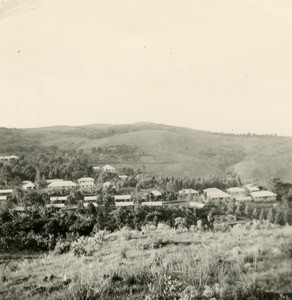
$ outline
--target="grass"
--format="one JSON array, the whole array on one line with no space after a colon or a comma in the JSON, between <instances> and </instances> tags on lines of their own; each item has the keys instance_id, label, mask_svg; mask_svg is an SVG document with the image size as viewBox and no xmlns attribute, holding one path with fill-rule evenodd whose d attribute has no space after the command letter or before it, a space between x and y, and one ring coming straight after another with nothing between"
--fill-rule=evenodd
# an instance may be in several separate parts
<instances>
[{"instance_id":1,"label":"grass","mask_svg":"<svg viewBox=\"0 0 292 300\"><path fill-rule=\"evenodd\" d=\"M227 232L197 232L193 231L181 232L165 229L142 234L137 231L132 231L127 234L123 231L105 235L102 243L91 255L78 257L74 256L73 251L62 255L46 254L36 258L29 257L22 260L12 260L0 266L0 299L64 299L68 300L95 299L211 299L268 299L276 294L276 299L289 299L282 296L291 291L292 283L292 228L288 226L282 228L265 226L260 229L236 226Z\"/></svg>"}]
</instances>

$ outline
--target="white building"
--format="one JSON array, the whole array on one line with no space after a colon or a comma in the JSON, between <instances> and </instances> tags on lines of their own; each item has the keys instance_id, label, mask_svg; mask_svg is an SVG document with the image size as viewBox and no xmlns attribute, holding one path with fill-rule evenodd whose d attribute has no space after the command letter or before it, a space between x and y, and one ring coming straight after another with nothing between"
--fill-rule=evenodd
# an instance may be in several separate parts
<instances>
[{"instance_id":1,"label":"white building","mask_svg":"<svg viewBox=\"0 0 292 300\"><path fill-rule=\"evenodd\" d=\"M228 194L219 189L215 188L209 188L204 190L204 195L207 201L227 201L232 200L232 197Z\"/></svg>"},{"instance_id":2,"label":"white building","mask_svg":"<svg viewBox=\"0 0 292 300\"><path fill-rule=\"evenodd\" d=\"M22 188L25 190L30 190L35 188L34 182L33 184L31 181L23 181L22 184Z\"/></svg>"},{"instance_id":3,"label":"white building","mask_svg":"<svg viewBox=\"0 0 292 300\"><path fill-rule=\"evenodd\" d=\"M156 190L152 190L150 193L154 195L156 197L161 197L162 195L162 193L161 192Z\"/></svg>"},{"instance_id":4,"label":"white building","mask_svg":"<svg viewBox=\"0 0 292 300\"><path fill-rule=\"evenodd\" d=\"M53 183L51 182L63 181L63 179L47 179L46 182L48 184Z\"/></svg>"},{"instance_id":5,"label":"white building","mask_svg":"<svg viewBox=\"0 0 292 300\"><path fill-rule=\"evenodd\" d=\"M246 187L246 189L249 193L259 191L259 188L254 184L248 184L244 187Z\"/></svg>"},{"instance_id":6,"label":"white building","mask_svg":"<svg viewBox=\"0 0 292 300\"><path fill-rule=\"evenodd\" d=\"M46 207L48 207L63 208L67 205L68 201L68 196L52 196L54 197L50 197L50 204L47 204Z\"/></svg>"},{"instance_id":7,"label":"white building","mask_svg":"<svg viewBox=\"0 0 292 300\"><path fill-rule=\"evenodd\" d=\"M191 201L189 202L189 206L194 207L199 209L203 208L206 204L204 203Z\"/></svg>"},{"instance_id":8,"label":"white building","mask_svg":"<svg viewBox=\"0 0 292 300\"><path fill-rule=\"evenodd\" d=\"M115 173L116 173L116 169L113 167L109 165L106 165L102 167L102 169L104 172Z\"/></svg>"},{"instance_id":9,"label":"white building","mask_svg":"<svg viewBox=\"0 0 292 300\"><path fill-rule=\"evenodd\" d=\"M49 184L47 188L52 189L68 189L73 188L77 186L76 183L75 183L71 181L66 181L60 180L62 181L54 181Z\"/></svg>"},{"instance_id":10,"label":"white building","mask_svg":"<svg viewBox=\"0 0 292 300\"><path fill-rule=\"evenodd\" d=\"M124 180L125 180L129 177L126 175L118 175L119 179Z\"/></svg>"},{"instance_id":11,"label":"white building","mask_svg":"<svg viewBox=\"0 0 292 300\"><path fill-rule=\"evenodd\" d=\"M242 188L238 187L232 187L230 188L229 188L226 190L228 194L236 198L239 197L244 197L246 194L246 190Z\"/></svg>"},{"instance_id":12,"label":"white building","mask_svg":"<svg viewBox=\"0 0 292 300\"><path fill-rule=\"evenodd\" d=\"M13 189L2 189L4 190L0 190L0 196L8 196L12 195L13 191Z\"/></svg>"},{"instance_id":13,"label":"white building","mask_svg":"<svg viewBox=\"0 0 292 300\"><path fill-rule=\"evenodd\" d=\"M94 178L86 177L82 177L84 178L81 178L77 180L79 185L79 186L84 187L93 187L95 186L94 182Z\"/></svg>"},{"instance_id":14,"label":"white building","mask_svg":"<svg viewBox=\"0 0 292 300\"><path fill-rule=\"evenodd\" d=\"M85 196L84 199L84 204L83 202L84 207L86 207L90 204L88 203L92 203L96 208L98 206L97 203L98 196Z\"/></svg>"},{"instance_id":15,"label":"white building","mask_svg":"<svg viewBox=\"0 0 292 300\"><path fill-rule=\"evenodd\" d=\"M133 206L134 204L134 202L131 195L115 195L114 198L116 207L117 206Z\"/></svg>"},{"instance_id":16,"label":"white building","mask_svg":"<svg viewBox=\"0 0 292 300\"><path fill-rule=\"evenodd\" d=\"M199 197L199 192L195 190L190 188L191 189L183 189L178 192L180 194L178 195L185 199L186 199L190 196L188 195L191 195L191 198L194 199L195 199Z\"/></svg>"},{"instance_id":17,"label":"white building","mask_svg":"<svg viewBox=\"0 0 292 300\"><path fill-rule=\"evenodd\" d=\"M274 193L269 191L263 190L261 191L257 191L250 193L251 196L253 200L258 202L263 201L276 201L277 194Z\"/></svg>"},{"instance_id":18,"label":"white building","mask_svg":"<svg viewBox=\"0 0 292 300\"><path fill-rule=\"evenodd\" d=\"M143 207L144 206L163 206L163 202L161 201L146 201L141 203Z\"/></svg>"},{"instance_id":19,"label":"white building","mask_svg":"<svg viewBox=\"0 0 292 300\"><path fill-rule=\"evenodd\" d=\"M20 158L17 156L14 155L10 156L0 156L0 160L8 161L11 160L17 160Z\"/></svg>"}]
</instances>

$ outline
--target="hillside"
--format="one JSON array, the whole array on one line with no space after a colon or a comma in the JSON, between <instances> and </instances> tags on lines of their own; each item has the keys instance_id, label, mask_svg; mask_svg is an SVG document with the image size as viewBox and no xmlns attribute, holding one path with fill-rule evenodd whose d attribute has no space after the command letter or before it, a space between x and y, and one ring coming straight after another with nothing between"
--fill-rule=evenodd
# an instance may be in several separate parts
<instances>
[{"instance_id":1,"label":"hillside","mask_svg":"<svg viewBox=\"0 0 292 300\"><path fill-rule=\"evenodd\" d=\"M292 137L218 134L179 127L148 123L136 123L127 125L118 125L96 124L75 127L67 126L61 126L27 129L0 129L1 146L0 154L18 154L28 151L29 147L34 146L47 147L56 146L64 150L72 149L102 153L98 156L94 156L93 163L97 164L108 163L118 167L125 165L140 168L144 167L146 171L150 173L180 176L204 176L209 174L224 176L227 172L238 173L244 181L255 178L264 183L271 177L279 177L284 181L292 181Z\"/></svg>"},{"instance_id":2,"label":"hillside","mask_svg":"<svg viewBox=\"0 0 292 300\"><path fill-rule=\"evenodd\" d=\"M170 230L166 225L162 225L154 231L149 231L142 235L138 232L124 228L120 231L104 235L102 231L89 238L82 237L65 248L65 243L60 243L53 253L39 254L34 257L30 254L0 254L0 298L5 299L60 299L74 300L89 299L147 299L151 300L222 299L228 300L239 299L276 299L289 300L291 295L291 248L292 244L291 226L259 229L254 226L247 228L239 226L232 228L228 232L196 231L183 232Z\"/></svg>"}]
</instances>

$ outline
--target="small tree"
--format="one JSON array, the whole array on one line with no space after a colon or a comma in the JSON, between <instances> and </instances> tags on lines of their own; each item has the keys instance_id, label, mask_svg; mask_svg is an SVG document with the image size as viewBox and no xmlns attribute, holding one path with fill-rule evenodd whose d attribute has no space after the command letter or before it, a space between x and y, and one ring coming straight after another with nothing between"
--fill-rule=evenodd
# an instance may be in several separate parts
<instances>
[{"instance_id":1,"label":"small tree","mask_svg":"<svg viewBox=\"0 0 292 300\"><path fill-rule=\"evenodd\" d=\"M237 215L241 215L242 213L242 206L240 202L237 203L235 214L236 212Z\"/></svg>"},{"instance_id":2,"label":"small tree","mask_svg":"<svg viewBox=\"0 0 292 300\"><path fill-rule=\"evenodd\" d=\"M263 221L265 218L264 211L263 207L260 212L259 219L261 221Z\"/></svg>"},{"instance_id":3,"label":"small tree","mask_svg":"<svg viewBox=\"0 0 292 300\"><path fill-rule=\"evenodd\" d=\"M251 216L251 210L248 204L245 206L244 214L249 217Z\"/></svg>"},{"instance_id":4,"label":"small tree","mask_svg":"<svg viewBox=\"0 0 292 300\"><path fill-rule=\"evenodd\" d=\"M274 221L274 214L272 208L270 208L267 216L267 220L271 223L275 222Z\"/></svg>"},{"instance_id":5,"label":"small tree","mask_svg":"<svg viewBox=\"0 0 292 300\"><path fill-rule=\"evenodd\" d=\"M252 214L253 219L257 219L258 217L258 212L257 207L255 207Z\"/></svg>"}]
</instances>

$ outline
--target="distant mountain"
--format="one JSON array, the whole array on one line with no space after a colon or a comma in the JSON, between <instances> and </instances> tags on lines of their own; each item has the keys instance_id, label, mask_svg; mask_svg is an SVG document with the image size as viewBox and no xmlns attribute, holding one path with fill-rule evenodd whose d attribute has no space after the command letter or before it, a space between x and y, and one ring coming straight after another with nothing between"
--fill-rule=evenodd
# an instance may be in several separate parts
<instances>
[{"instance_id":1,"label":"distant mountain","mask_svg":"<svg viewBox=\"0 0 292 300\"><path fill-rule=\"evenodd\" d=\"M292 181L292 138L272 136L218 134L186 128L150 123L134 123L136 124L120 125L96 124L84 126L60 126L26 129L0 129L0 136L1 140L0 151L4 154L18 154L16 153L7 153L8 150L21 145L38 145L44 147L56 146L63 150L70 149L76 149L101 154L96 163L106 162L118 166L128 165L137 168L143 168L150 173L180 176L204 176L210 174L223 176L227 173L239 174L242 180L246 181L256 177L261 183L265 183L270 177L279 177L284 181ZM10 148L5 148L8 144Z\"/></svg>"}]
</instances>

